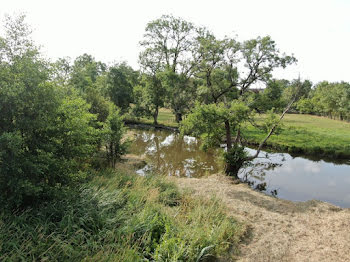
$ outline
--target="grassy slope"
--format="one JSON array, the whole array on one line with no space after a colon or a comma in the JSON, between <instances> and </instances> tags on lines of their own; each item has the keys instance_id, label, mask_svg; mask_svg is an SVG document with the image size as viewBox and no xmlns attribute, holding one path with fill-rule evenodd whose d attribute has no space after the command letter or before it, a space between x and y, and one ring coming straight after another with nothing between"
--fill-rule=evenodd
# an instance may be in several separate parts
<instances>
[{"instance_id":1,"label":"grassy slope","mask_svg":"<svg viewBox=\"0 0 350 262\"><path fill-rule=\"evenodd\" d=\"M106 171L95 174L93 180L80 188L78 195L70 193L60 199L17 214L0 214L0 261L79 261L83 260L92 261L146 261L145 259L160 261L195 261L199 258L211 254L228 259L236 253L239 241L244 231L244 227L226 214L225 208L216 199L202 199L193 197L185 193L180 193L175 185L157 176L145 178L132 174L130 165L115 171Z\"/></svg>"},{"instance_id":2,"label":"grassy slope","mask_svg":"<svg viewBox=\"0 0 350 262\"><path fill-rule=\"evenodd\" d=\"M273 135L268 141L267 146L281 150L285 150L294 153L300 153L313 154L319 156L325 156L333 158L350 158L350 123L337 120L333 120L328 118L309 115L291 114L287 114L283 120L284 130L278 135ZM245 135L247 140L252 143L260 143L265 136L265 133L258 129L248 125L245 130ZM159 114L159 123L168 126L174 127L178 126L173 115L170 110L162 109ZM148 119L140 119L141 122L152 123L152 120ZM262 120L263 116L260 117Z\"/></svg>"}]
</instances>

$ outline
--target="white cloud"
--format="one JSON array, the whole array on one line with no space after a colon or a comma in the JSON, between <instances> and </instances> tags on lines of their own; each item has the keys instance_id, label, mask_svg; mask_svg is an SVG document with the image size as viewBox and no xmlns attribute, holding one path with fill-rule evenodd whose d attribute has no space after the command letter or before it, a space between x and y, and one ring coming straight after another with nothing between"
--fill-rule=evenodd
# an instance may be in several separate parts
<instances>
[{"instance_id":1,"label":"white cloud","mask_svg":"<svg viewBox=\"0 0 350 262\"><path fill-rule=\"evenodd\" d=\"M303 167L306 172L315 173L320 173L321 170L321 166L322 164L318 162L307 161L309 162L306 162L303 166Z\"/></svg>"}]
</instances>

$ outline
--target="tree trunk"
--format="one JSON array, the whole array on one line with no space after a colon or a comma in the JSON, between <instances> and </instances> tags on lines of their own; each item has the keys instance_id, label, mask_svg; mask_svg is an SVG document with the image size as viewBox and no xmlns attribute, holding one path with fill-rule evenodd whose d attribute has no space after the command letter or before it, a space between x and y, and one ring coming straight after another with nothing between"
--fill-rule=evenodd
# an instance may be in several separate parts
<instances>
[{"instance_id":1,"label":"tree trunk","mask_svg":"<svg viewBox=\"0 0 350 262\"><path fill-rule=\"evenodd\" d=\"M182 121L182 114L181 113L177 113L175 114L176 120L177 124L178 123Z\"/></svg>"},{"instance_id":2,"label":"tree trunk","mask_svg":"<svg viewBox=\"0 0 350 262\"><path fill-rule=\"evenodd\" d=\"M226 160L225 171L226 174L233 177L238 178L238 172L242 165L241 163ZM230 154L230 150L232 150L232 144L231 129L230 124L228 120L225 121L226 138L227 154Z\"/></svg>"},{"instance_id":3,"label":"tree trunk","mask_svg":"<svg viewBox=\"0 0 350 262\"><path fill-rule=\"evenodd\" d=\"M228 120L226 120L225 123L226 135L226 139L227 151L228 151L232 148L232 144L231 131L230 124Z\"/></svg>"},{"instance_id":4,"label":"tree trunk","mask_svg":"<svg viewBox=\"0 0 350 262\"><path fill-rule=\"evenodd\" d=\"M116 161L115 152L115 147L113 142L112 141L110 145L111 157L111 164L112 168L115 168Z\"/></svg>"},{"instance_id":5,"label":"tree trunk","mask_svg":"<svg viewBox=\"0 0 350 262\"><path fill-rule=\"evenodd\" d=\"M240 169L241 168L243 163L242 164L236 163L226 162L225 171L226 175L233 177L237 179L238 179L238 173Z\"/></svg>"},{"instance_id":6,"label":"tree trunk","mask_svg":"<svg viewBox=\"0 0 350 262\"><path fill-rule=\"evenodd\" d=\"M237 130L236 138L235 139L234 144L238 145L238 143L243 144L241 142L240 127L238 127Z\"/></svg>"},{"instance_id":7,"label":"tree trunk","mask_svg":"<svg viewBox=\"0 0 350 262\"><path fill-rule=\"evenodd\" d=\"M110 161L110 156L109 145L107 144L105 145L106 149L106 156L107 162L109 165Z\"/></svg>"},{"instance_id":8,"label":"tree trunk","mask_svg":"<svg viewBox=\"0 0 350 262\"><path fill-rule=\"evenodd\" d=\"M154 121L153 122L154 125L158 125L157 119L158 117L159 109L157 106L153 114L153 116Z\"/></svg>"}]
</instances>

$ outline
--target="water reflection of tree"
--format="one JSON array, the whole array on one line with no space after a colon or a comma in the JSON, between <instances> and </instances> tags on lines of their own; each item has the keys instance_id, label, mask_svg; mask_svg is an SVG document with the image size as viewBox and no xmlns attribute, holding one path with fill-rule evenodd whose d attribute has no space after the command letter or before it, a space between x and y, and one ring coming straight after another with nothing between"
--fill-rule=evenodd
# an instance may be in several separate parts
<instances>
[{"instance_id":1,"label":"water reflection of tree","mask_svg":"<svg viewBox=\"0 0 350 262\"><path fill-rule=\"evenodd\" d=\"M253 163L241 170L239 176L243 182L247 183L250 186L255 189L259 191L266 191L269 186L267 181L266 180L266 172L270 170L273 170L278 167L282 166L282 163L270 162L260 162L256 161ZM274 188L267 192L273 196L277 196L278 194L278 188Z\"/></svg>"},{"instance_id":2,"label":"water reflection of tree","mask_svg":"<svg viewBox=\"0 0 350 262\"><path fill-rule=\"evenodd\" d=\"M140 155L145 154L150 163L162 174L178 176L187 176L191 175L195 176L199 176L206 172L214 173L218 171L218 166L214 154L211 152L204 152L199 149L199 144L197 140L189 139L185 139L179 135L163 131L144 130L142 131L136 131L136 136L132 147L131 148L131 153Z\"/></svg>"}]
</instances>

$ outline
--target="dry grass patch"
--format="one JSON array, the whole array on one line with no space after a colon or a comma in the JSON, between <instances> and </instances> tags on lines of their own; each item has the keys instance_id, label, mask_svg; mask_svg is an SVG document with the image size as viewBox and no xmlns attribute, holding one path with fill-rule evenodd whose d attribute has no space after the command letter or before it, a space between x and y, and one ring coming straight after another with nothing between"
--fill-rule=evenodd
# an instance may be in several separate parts
<instances>
[{"instance_id":1,"label":"dry grass patch","mask_svg":"<svg viewBox=\"0 0 350 262\"><path fill-rule=\"evenodd\" d=\"M271 197L255 191L244 184L238 184L227 177L220 175L216 175L207 178L195 179L178 178L173 180L179 187L186 191L190 190L194 195L205 198L214 194L225 205L227 212L238 220L247 222L250 229L246 243L241 244L242 253L238 260L243 261L338 261L350 261L350 209L342 209L327 203L313 200L305 202L293 202Z\"/></svg>"}]
</instances>

